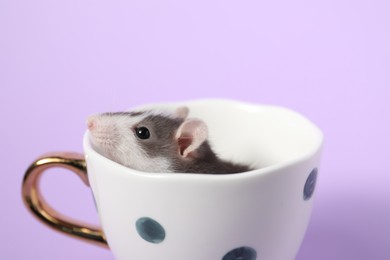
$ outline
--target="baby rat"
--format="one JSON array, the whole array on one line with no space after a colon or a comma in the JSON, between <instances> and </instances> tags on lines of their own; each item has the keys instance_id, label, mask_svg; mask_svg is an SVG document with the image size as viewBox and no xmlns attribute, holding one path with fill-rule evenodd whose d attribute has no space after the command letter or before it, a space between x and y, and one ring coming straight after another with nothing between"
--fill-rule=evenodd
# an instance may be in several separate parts
<instances>
[{"instance_id":1,"label":"baby rat","mask_svg":"<svg viewBox=\"0 0 390 260\"><path fill-rule=\"evenodd\" d=\"M194 118L187 118L189 111L187 107L178 107L174 113L166 113L156 110L128 112L105 113L89 117L87 123L93 147L104 156L116 162L128 167L138 170L148 172L170 172L224 174L243 172L251 169L247 166L222 160L213 152L207 139L208 135L208 130L206 124L201 120Z\"/></svg>"}]
</instances>

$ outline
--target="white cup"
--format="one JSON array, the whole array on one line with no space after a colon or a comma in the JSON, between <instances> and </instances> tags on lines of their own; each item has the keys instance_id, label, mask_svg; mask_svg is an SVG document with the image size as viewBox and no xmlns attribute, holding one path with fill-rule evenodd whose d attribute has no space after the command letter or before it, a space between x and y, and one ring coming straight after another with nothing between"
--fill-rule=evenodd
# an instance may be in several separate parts
<instances>
[{"instance_id":1,"label":"white cup","mask_svg":"<svg viewBox=\"0 0 390 260\"><path fill-rule=\"evenodd\" d=\"M38 218L58 230L104 245L108 244L116 259L123 260L280 260L291 260L295 258L305 233L310 218L323 138L321 131L311 122L297 113L281 107L251 104L229 100L218 100L214 99L144 106L168 108L186 104L190 110L190 117L202 118L208 126L210 142L216 153L222 158L252 165L257 169L243 173L214 175L210 174L150 173L137 171L118 164L104 157L91 148L88 131L84 137L84 147L86 166L82 155L62 154L52 154L36 160L26 172L23 188L23 193L26 204ZM55 211L42 200L37 184L41 173L51 166L65 167L76 172L92 188L99 215L102 229L72 220Z\"/></svg>"}]
</instances>

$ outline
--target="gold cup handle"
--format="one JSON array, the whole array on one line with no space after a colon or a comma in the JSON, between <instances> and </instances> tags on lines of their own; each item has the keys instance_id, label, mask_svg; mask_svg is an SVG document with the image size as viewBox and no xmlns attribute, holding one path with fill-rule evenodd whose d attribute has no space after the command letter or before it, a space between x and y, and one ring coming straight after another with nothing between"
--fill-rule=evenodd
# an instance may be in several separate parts
<instances>
[{"instance_id":1,"label":"gold cup handle","mask_svg":"<svg viewBox=\"0 0 390 260\"><path fill-rule=\"evenodd\" d=\"M31 212L35 216L44 223L58 231L62 232L73 237L81 238L85 241L93 242L104 247L108 247L104 234L100 228L65 216L55 210L47 203L45 201L40 191L39 183L41 175L49 168L58 167L70 170L78 175L87 186L89 186L85 159L82 154L63 152L54 152L41 157L32 163L25 173L22 186L22 194L25 205Z\"/></svg>"}]
</instances>

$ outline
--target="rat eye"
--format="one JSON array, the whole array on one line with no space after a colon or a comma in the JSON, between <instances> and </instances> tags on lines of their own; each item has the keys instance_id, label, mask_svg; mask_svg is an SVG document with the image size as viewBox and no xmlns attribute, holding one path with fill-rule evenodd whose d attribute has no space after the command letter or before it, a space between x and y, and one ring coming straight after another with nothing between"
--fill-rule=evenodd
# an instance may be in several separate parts
<instances>
[{"instance_id":1,"label":"rat eye","mask_svg":"<svg viewBox=\"0 0 390 260\"><path fill-rule=\"evenodd\" d=\"M140 127L136 128L136 135L141 139L148 139L150 137L150 133L148 129L149 128L143 127Z\"/></svg>"}]
</instances>

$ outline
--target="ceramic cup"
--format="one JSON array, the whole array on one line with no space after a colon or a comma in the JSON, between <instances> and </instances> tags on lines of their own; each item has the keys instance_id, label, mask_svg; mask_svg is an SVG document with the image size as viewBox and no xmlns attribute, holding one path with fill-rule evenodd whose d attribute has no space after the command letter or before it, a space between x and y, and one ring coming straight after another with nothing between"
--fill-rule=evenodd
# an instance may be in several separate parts
<instances>
[{"instance_id":1,"label":"ceramic cup","mask_svg":"<svg viewBox=\"0 0 390 260\"><path fill-rule=\"evenodd\" d=\"M187 102L149 105L145 107L170 108L185 104L190 110L190 117L198 117L205 121L209 128L209 139L214 149L222 158L252 165L257 169L248 172L223 175L171 173L152 173L136 171L118 164L104 157L91 148L88 130L83 139L85 155L66 153L53 153L37 159L27 171L23 183L23 196L27 207L40 219L51 227L70 235L103 245L108 245L116 259L123 260L275 260L293 260L298 251L310 219L323 139L321 131L307 119L294 111L279 107L246 103L229 100L196 100ZM101 228L70 219L52 209L44 200L39 190L39 176L50 167L64 167L73 171L92 189L101 223Z\"/></svg>"}]
</instances>

